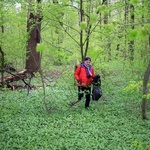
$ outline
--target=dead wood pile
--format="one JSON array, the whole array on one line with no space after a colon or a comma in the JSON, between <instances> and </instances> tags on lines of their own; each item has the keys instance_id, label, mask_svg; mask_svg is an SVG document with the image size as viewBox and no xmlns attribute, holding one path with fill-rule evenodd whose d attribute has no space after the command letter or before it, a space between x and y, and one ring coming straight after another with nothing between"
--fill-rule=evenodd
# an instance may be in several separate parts
<instances>
[{"instance_id":1,"label":"dead wood pile","mask_svg":"<svg viewBox=\"0 0 150 150\"><path fill-rule=\"evenodd\" d=\"M9 72L10 75L4 76L3 82L4 82L5 87L10 88L13 90L17 89L18 88L24 87L24 88L26 87L31 88L30 82L31 80L34 76L34 75L33 73L28 71L28 70L25 69L25 70L15 73L13 73ZM21 80L25 85L24 86L16 85L11 84L16 81L20 81ZM29 79L27 83L25 80L25 79ZM1 84L2 80L0 77L0 82Z\"/></svg>"}]
</instances>

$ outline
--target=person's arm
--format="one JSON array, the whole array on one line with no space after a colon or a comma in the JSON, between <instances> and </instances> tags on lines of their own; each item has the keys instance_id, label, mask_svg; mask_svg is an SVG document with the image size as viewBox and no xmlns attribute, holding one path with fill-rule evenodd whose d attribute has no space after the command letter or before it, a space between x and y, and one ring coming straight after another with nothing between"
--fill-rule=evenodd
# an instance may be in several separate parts
<instances>
[{"instance_id":1,"label":"person's arm","mask_svg":"<svg viewBox=\"0 0 150 150\"><path fill-rule=\"evenodd\" d=\"M95 72L93 68L92 69L92 78L94 78L95 74Z\"/></svg>"}]
</instances>

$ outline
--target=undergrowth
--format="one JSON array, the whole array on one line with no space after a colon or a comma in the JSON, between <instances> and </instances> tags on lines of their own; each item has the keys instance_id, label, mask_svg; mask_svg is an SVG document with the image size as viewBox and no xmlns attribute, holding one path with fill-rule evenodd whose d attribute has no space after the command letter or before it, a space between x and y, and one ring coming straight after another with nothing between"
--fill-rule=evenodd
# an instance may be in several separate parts
<instances>
[{"instance_id":1,"label":"undergrowth","mask_svg":"<svg viewBox=\"0 0 150 150\"><path fill-rule=\"evenodd\" d=\"M111 75L104 79L102 79L102 85L103 95L99 101L91 101L89 110L84 108L84 99L78 103L73 107L68 106L71 102L77 99L77 89L73 85L73 81L69 83L63 82L68 80L63 78L61 83L58 79L57 83L51 83L46 89L46 101L48 106L51 111L49 115L46 111L42 100L43 98L43 93L42 88L37 90L32 90L27 97L27 90L19 91L9 91L1 92L0 103L0 149L5 150L14 150L18 149L23 150L74 150L150 150L150 120L142 120L140 107L141 99L141 93L127 93L123 90L129 85L123 77L112 73ZM150 116L149 106L148 108L147 115Z\"/></svg>"}]
</instances>

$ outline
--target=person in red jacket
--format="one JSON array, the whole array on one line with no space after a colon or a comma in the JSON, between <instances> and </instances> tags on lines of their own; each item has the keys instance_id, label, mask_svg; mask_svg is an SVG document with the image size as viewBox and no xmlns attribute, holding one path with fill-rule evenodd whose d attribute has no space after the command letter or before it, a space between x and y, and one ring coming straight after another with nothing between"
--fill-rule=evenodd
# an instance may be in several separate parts
<instances>
[{"instance_id":1,"label":"person in red jacket","mask_svg":"<svg viewBox=\"0 0 150 150\"><path fill-rule=\"evenodd\" d=\"M85 102L85 108L89 107L90 102L91 86L93 78L95 75L93 67L90 65L91 61L91 58L90 57L86 57L84 60L84 62L79 65L76 69L74 75L75 78L77 82L78 88L78 101L80 101L84 95L85 92L86 101Z\"/></svg>"}]
</instances>

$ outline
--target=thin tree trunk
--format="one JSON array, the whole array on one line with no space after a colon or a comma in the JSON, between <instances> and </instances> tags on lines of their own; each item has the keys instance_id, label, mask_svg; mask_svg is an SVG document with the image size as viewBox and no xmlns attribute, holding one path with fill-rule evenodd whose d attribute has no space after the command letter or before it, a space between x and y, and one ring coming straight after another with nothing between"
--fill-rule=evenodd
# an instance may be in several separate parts
<instances>
[{"instance_id":1,"label":"thin tree trunk","mask_svg":"<svg viewBox=\"0 0 150 150\"><path fill-rule=\"evenodd\" d=\"M125 25L128 24L128 12L129 8L128 4L128 0L125 0L125 10L124 19L124 23ZM124 63L127 58L127 51L126 53L127 49L126 51L127 47L126 49L127 45L127 31L125 27L125 47L123 51L123 55L124 61Z\"/></svg>"},{"instance_id":2,"label":"thin tree trunk","mask_svg":"<svg viewBox=\"0 0 150 150\"><path fill-rule=\"evenodd\" d=\"M44 81L43 73L41 69L39 71L41 77L43 90L43 97L42 101L43 101L45 108L48 113L50 113L50 110L46 102L46 93Z\"/></svg>"},{"instance_id":3,"label":"thin tree trunk","mask_svg":"<svg viewBox=\"0 0 150 150\"><path fill-rule=\"evenodd\" d=\"M111 45L109 36L107 40L108 42L107 46L108 52L108 61L112 60L111 59ZM108 22L108 14L105 14L104 19L104 24L106 24L107 26ZM106 5L107 7L108 3L108 0L103 0L102 5ZM110 15L110 14L109 13L109 15Z\"/></svg>"},{"instance_id":4,"label":"thin tree trunk","mask_svg":"<svg viewBox=\"0 0 150 150\"><path fill-rule=\"evenodd\" d=\"M0 46L1 59L2 57L1 62L1 83L3 89L4 87L4 52L3 52L1 47Z\"/></svg>"},{"instance_id":5,"label":"thin tree trunk","mask_svg":"<svg viewBox=\"0 0 150 150\"><path fill-rule=\"evenodd\" d=\"M90 21L90 17L87 17L87 25L86 38L84 43L86 43L84 55L84 57L86 57L88 50L89 46L90 34L92 25L91 25ZM91 0L90 1L88 0L87 4L89 2L90 3L88 9L87 7L88 16L90 16L90 13L94 10L92 8L92 4Z\"/></svg>"},{"instance_id":6,"label":"thin tree trunk","mask_svg":"<svg viewBox=\"0 0 150 150\"><path fill-rule=\"evenodd\" d=\"M133 61L134 59L134 40L132 40L129 42L129 46L130 60ZM130 17L131 21L130 20L131 24L131 28L133 31L134 27L134 6L132 5L130 5L130 15L131 13Z\"/></svg>"},{"instance_id":7,"label":"thin tree trunk","mask_svg":"<svg viewBox=\"0 0 150 150\"><path fill-rule=\"evenodd\" d=\"M106 14L104 17L104 24L108 24L108 16ZM103 0L102 5L108 5L108 4L107 0Z\"/></svg>"},{"instance_id":8,"label":"thin tree trunk","mask_svg":"<svg viewBox=\"0 0 150 150\"><path fill-rule=\"evenodd\" d=\"M81 56L82 62L84 58L83 49L83 30L81 27L80 34L80 46L81 52ZM84 1L80 0L80 23L82 23L83 19L83 14L84 16L83 11L84 13L83 8L83 2Z\"/></svg>"},{"instance_id":9,"label":"thin tree trunk","mask_svg":"<svg viewBox=\"0 0 150 150\"><path fill-rule=\"evenodd\" d=\"M148 92L148 85L147 87L148 83L148 82L150 74L150 62L149 64L146 71L145 72L143 82L143 95L141 107L142 109L142 119L147 119L146 109L147 103L147 97L146 96Z\"/></svg>"},{"instance_id":10,"label":"thin tree trunk","mask_svg":"<svg viewBox=\"0 0 150 150\"><path fill-rule=\"evenodd\" d=\"M4 53L1 46L0 46L1 60L1 84L3 89L4 87L4 60L5 62L4 57ZM4 32L4 26L2 24L1 29L3 35ZM3 21L3 18L2 19Z\"/></svg>"}]
</instances>

